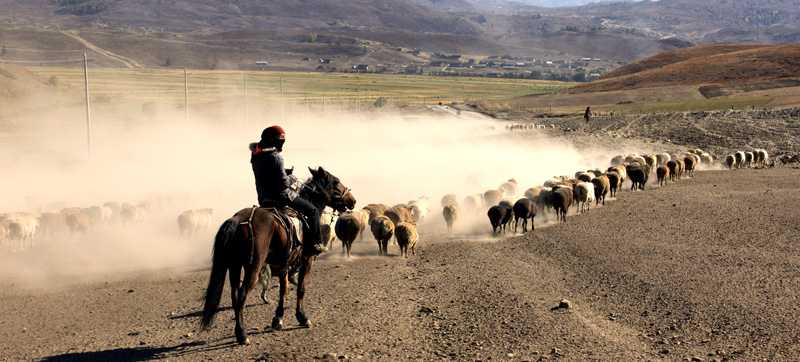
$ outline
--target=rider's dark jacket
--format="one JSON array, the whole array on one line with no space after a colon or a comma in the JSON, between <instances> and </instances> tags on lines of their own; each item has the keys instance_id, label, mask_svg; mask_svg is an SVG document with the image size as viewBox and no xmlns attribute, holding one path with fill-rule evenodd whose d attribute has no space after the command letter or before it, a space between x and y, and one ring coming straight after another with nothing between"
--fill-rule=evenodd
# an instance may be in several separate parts
<instances>
[{"instance_id":1,"label":"rider's dark jacket","mask_svg":"<svg viewBox=\"0 0 800 362\"><path fill-rule=\"evenodd\" d=\"M259 148L257 143L250 143L251 157L251 163L254 175L259 204L263 204L265 200L274 200L284 205L290 202L296 198L297 194L291 187L298 179L293 175L287 174L284 164L283 158L279 151L274 147L263 149Z\"/></svg>"}]
</instances>

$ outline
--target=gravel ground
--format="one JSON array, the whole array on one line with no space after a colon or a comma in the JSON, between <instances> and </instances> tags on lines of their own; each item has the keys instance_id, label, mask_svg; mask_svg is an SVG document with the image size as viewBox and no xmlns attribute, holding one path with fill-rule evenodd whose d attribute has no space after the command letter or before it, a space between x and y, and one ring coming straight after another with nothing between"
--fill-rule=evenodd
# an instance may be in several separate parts
<instances>
[{"instance_id":1,"label":"gravel ground","mask_svg":"<svg viewBox=\"0 0 800 362\"><path fill-rule=\"evenodd\" d=\"M24 253L0 254L0 361L304 361L308 360L609 361L800 361L800 311L797 300L800 289L800 191L800 169L791 164L765 169L696 171L695 177L641 191L626 191L581 215L572 207L566 223L555 223L552 212L539 211L535 231L492 238L488 219L481 231L422 232L417 254L404 259L392 244L389 257L380 257L371 236L355 243L351 260L344 259L337 248L319 257L312 272L305 305L314 327L303 330L294 319L294 288L289 295L284 331L272 331L269 326L278 295L275 285L269 291L270 304L265 304L255 295L250 296L245 318L252 345L236 346L229 298L224 298L218 319L209 331L198 332L201 300L209 273L210 243L199 243L167 246L144 240L136 249L123 249L101 238L83 243L46 243ZM567 120L549 132L580 147L600 143L638 147L694 147L690 141L640 137L640 133L603 123L600 135L588 129L565 132ZM125 264L125 256L135 252L154 259L187 258L190 262L171 268ZM88 263L74 250L92 247L115 271L85 269ZM795 130L787 126L780 138L786 144ZM794 151L776 146L770 153Z\"/></svg>"}]
</instances>

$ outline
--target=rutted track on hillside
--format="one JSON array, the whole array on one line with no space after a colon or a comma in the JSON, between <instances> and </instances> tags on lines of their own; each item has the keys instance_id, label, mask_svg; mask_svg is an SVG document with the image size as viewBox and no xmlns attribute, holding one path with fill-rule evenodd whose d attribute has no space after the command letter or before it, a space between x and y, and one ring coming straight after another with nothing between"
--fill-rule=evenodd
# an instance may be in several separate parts
<instances>
[{"instance_id":1,"label":"rutted track on hillside","mask_svg":"<svg viewBox=\"0 0 800 362\"><path fill-rule=\"evenodd\" d=\"M137 68L141 68L144 66L142 64L132 59L125 57L119 55L106 50L100 48L79 36L75 30L65 30L60 32L80 42L89 49L99 54L107 57L119 62L126 67L132 69Z\"/></svg>"}]
</instances>

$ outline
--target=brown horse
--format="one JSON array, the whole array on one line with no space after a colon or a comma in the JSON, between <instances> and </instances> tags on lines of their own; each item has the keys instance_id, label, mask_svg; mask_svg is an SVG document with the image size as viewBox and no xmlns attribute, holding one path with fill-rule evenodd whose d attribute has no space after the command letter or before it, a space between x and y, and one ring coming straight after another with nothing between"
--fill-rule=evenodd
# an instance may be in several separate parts
<instances>
[{"instance_id":1,"label":"brown horse","mask_svg":"<svg viewBox=\"0 0 800 362\"><path fill-rule=\"evenodd\" d=\"M278 219L267 209L252 207L243 209L222 224L215 238L212 267L204 302L201 330L206 330L212 323L221 299L226 274L228 274L231 288L231 298L236 320L235 333L238 343L245 344L250 343L245 331L243 312L248 295L257 282L262 268L266 264L274 275L278 275L280 282L280 291L279 302L271 325L274 330L280 330L283 326L284 305L288 287L288 271L290 266L299 266L299 274L297 292L296 317L302 327L310 327L310 322L303 310L303 302L307 278L315 259L311 250L303 248L301 252L293 253L291 249L292 243L286 230ZM320 167L318 170L309 169L313 177L303 185L299 194L317 207L321 212L327 205L340 212L355 208L355 199L348 189L337 178Z\"/></svg>"}]
</instances>

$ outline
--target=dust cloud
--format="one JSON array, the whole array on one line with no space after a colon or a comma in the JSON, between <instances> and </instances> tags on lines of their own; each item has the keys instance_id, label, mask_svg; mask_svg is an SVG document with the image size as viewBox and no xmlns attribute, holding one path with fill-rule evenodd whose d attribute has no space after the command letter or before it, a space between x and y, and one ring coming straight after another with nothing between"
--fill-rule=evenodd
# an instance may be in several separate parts
<instances>
[{"instance_id":1,"label":"dust cloud","mask_svg":"<svg viewBox=\"0 0 800 362\"><path fill-rule=\"evenodd\" d=\"M257 141L263 128L279 123L288 133L283 153L287 167L294 167L299 179L311 177L307 167L324 167L353 191L359 208L371 203L396 205L427 196L430 208L428 219L419 226L422 244L426 235L446 233L439 202L444 194L456 194L461 201L465 196L496 188L513 177L519 184L519 194L551 177L604 165L617 150L579 151L569 144L552 139L535 130L511 133L503 122L475 115L432 111L322 114L304 112L244 123L186 120L180 112L145 122L98 122L92 129L91 158L88 148L86 126L28 128L21 132L5 132L0 146L2 169L7 170L0 192L3 212L34 212L57 211L65 207L100 206L107 202L144 203L148 206L147 219L139 225L124 225L116 218L105 224L96 223L84 236L64 229L48 234L38 233L33 249L8 252L8 240L3 244L0 267L0 279L30 285L45 285L51 282L69 283L128 272L169 268L204 268L210 264L212 237L222 221L237 211L256 203L255 187L249 160L248 143ZM184 210L213 207L214 216L210 227L192 239L179 237L176 217ZM476 240L487 240L492 231L483 211L478 215L460 215L455 232L459 235Z\"/></svg>"}]
</instances>

